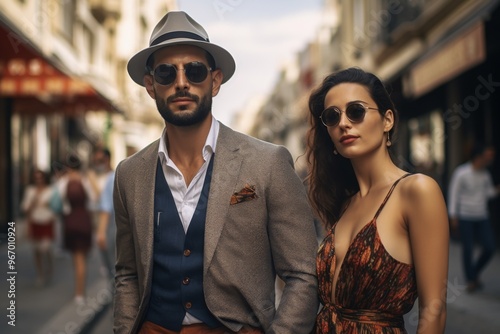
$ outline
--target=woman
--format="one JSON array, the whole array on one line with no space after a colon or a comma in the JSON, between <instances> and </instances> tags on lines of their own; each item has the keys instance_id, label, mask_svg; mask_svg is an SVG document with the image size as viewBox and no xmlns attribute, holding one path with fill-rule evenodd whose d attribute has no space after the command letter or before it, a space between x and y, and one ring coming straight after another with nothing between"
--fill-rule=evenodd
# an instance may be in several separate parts
<instances>
[{"instance_id":1,"label":"woman","mask_svg":"<svg viewBox=\"0 0 500 334\"><path fill-rule=\"evenodd\" d=\"M389 152L398 116L389 95L378 78L357 68L351 68L328 76L310 97L311 127L309 131L307 158L310 164L309 183L309 199L318 216L329 230L318 251L317 266L320 298L323 306L316 320L316 333L405 333L403 315L411 310L416 298L420 298L418 333L443 333L446 316L446 292L449 232L446 208L440 188L432 178L419 174L411 175L397 167L392 161Z\"/></svg>"},{"instance_id":2,"label":"woman","mask_svg":"<svg viewBox=\"0 0 500 334\"><path fill-rule=\"evenodd\" d=\"M45 285L51 278L53 265L52 248L54 237L54 227L56 218L56 214L51 208L50 203L56 189L50 186L50 179L49 174L37 169L33 174L33 181L31 185L27 187L22 200L21 207L26 216L28 225L28 234L33 243L35 264L37 274L36 283L37 286Z\"/></svg>"},{"instance_id":3,"label":"woman","mask_svg":"<svg viewBox=\"0 0 500 334\"><path fill-rule=\"evenodd\" d=\"M75 275L75 302L78 304L84 304L86 270L86 264L87 256L91 246L92 234L92 221L91 214L88 208L90 202L95 199L95 193L88 178L83 175L81 171L81 163L78 157L74 156L70 156L68 160L68 169L66 173L59 181L60 192L63 198L64 203L63 220L63 236L64 248L72 253Z\"/></svg>"}]
</instances>

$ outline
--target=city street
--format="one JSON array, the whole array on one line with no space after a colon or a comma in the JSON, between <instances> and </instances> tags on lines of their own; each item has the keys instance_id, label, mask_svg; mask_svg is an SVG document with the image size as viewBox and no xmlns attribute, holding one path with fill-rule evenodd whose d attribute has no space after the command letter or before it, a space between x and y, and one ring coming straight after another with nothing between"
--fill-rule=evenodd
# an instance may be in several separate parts
<instances>
[{"instance_id":1,"label":"city street","mask_svg":"<svg viewBox=\"0 0 500 334\"><path fill-rule=\"evenodd\" d=\"M91 334L104 334L112 332L111 281L100 274L100 259L95 249L90 253L89 262L87 305L77 307L73 301L73 276L71 260L68 254L63 253L56 257L53 281L45 287L36 287L34 270L30 244L19 234L24 232L20 221L16 226L18 231L16 247L16 260L17 274L15 284L15 302L16 308L15 327L8 325L9 317L3 316L0 325L0 333L5 334L15 333L68 334L82 333ZM500 252L496 253L494 258L485 271L482 278L484 289L473 294L466 294L459 256L460 250L459 244L452 242L450 249L450 263L448 291L448 313L446 334L464 334L474 333L495 334L500 332ZM418 314L415 307L404 319L409 333L415 333ZM0 262L5 273L7 273L7 246L4 242L0 247ZM9 287L5 278L0 285L1 294L6 297ZM7 316L7 309L10 298L2 297L0 306Z\"/></svg>"},{"instance_id":2,"label":"city street","mask_svg":"<svg viewBox=\"0 0 500 334\"><path fill-rule=\"evenodd\" d=\"M183 264L212 266L215 284L245 296L256 289L244 279L266 273L250 264L270 256L277 266L294 262L306 267L307 245L314 251L315 241L299 244L308 235L264 218L287 215L304 223L298 214L310 214L294 202L292 166L304 183L316 217L326 222L338 221L350 204L347 216L370 211L386 185L404 170L423 181L405 181L396 191L388 212L412 221L410 247L397 244L393 258L415 259L424 308L419 319L418 300L404 317L407 334L417 334L436 308L439 315L446 301L446 334L500 334L500 60L500 0L241 1L235 0L199 1L173 0L122 1L112 0L0 0L0 209L0 334L113 334L114 279L111 261L96 244L105 230L103 211L111 214L108 221L113 221L111 185L118 189L116 215L132 226L135 240L168 244L175 239L175 249L187 246L163 227L160 202L172 189L175 205L185 228L201 216L218 226L216 231L207 223L207 240L192 234L197 246L207 245L206 258L214 257L213 266L191 247L154 274L180 285L172 271L183 274L183 290L194 296L183 301L193 314L209 323L197 301L201 299L200 269L191 274ZM436 227L444 219L444 228L456 225L454 220L489 219L494 228L473 236L497 251L477 281L478 291L468 292L462 263L462 247L455 234L451 240L447 281L445 257L439 257L448 245ZM199 192L212 184L208 202L231 200L227 205L259 197L255 202L228 211L197 204ZM370 281L381 303L392 304L391 292L399 284L392 277L383 284ZM207 303L214 305L219 298L230 311L240 304L208 289L211 270L205 279ZM50 245L52 221L67 215L65 236L74 254L61 248L62 223L58 220L54 245ZM38 272L49 245L54 250L51 276L46 283ZM143 219L155 215L155 230L141 236ZM461 236L469 236L479 225L459 224ZM152 177L159 160L167 183ZM316 310L299 290L295 295L314 314ZM246 229L222 225L236 217L248 218L237 222ZM94 239L86 260L78 250L88 250L90 230ZM171 288L150 297L170 299ZM271 284L274 277L265 276L252 282ZM276 301L271 300L270 309L280 304L281 291L277 288ZM27 221L31 221L30 235L37 240L36 250L28 236ZM82 291L82 267L86 266L85 297ZM426 277L436 283L430 298ZM289 318L290 332L299 332L298 326ZM279 242L294 241L285 253ZM156 246L154 256L161 258L166 251ZM207 174L207 153L215 160ZM436 181L429 188L423 174ZM356 274L350 274L351 284L360 281ZM127 253L122 251L119 260L127 263ZM141 311L153 309L142 300ZM107 237L117 232L112 222ZM118 305L117 319L126 316ZM377 253L367 252L377 264ZM414 231L414 225L432 237ZM117 182L109 181L114 169ZM369 293L359 293L369 302ZM222 310L212 309L222 319ZM253 304L249 297L241 303ZM247 272L237 265L244 262ZM273 247L266 244L270 235Z\"/></svg>"},{"instance_id":3,"label":"city street","mask_svg":"<svg viewBox=\"0 0 500 334\"><path fill-rule=\"evenodd\" d=\"M0 248L0 266L4 273L0 285L0 308L4 312L0 324L0 333L5 334L15 333L46 334L72 334L79 333L89 327L111 300L112 291L109 287L110 281L100 274L100 257L95 247L89 255L87 281L87 304L79 307L73 302L74 284L73 266L70 255L66 252L57 252L54 258L54 271L52 280L45 287L38 287L35 283L35 270L31 245L25 237L25 223L19 220L16 224L16 235L15 262L17 274L15 278L15 298L6 298L10 288L5 278L9 271L7 265L7 247L3 239ZM10 300L15 300L15 328L7 323L12 320L5 316L9 314L7 308ZM102 333L110 333L110 330Z\"/></svg>"}]
</instances>

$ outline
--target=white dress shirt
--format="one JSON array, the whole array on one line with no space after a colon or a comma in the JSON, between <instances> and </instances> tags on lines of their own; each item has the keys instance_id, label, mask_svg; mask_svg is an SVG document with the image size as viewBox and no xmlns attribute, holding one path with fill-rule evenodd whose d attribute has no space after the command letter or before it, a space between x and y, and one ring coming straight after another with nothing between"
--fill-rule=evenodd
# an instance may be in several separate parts
<instances>
[{"instance_id":1,"label":"white dress shirt","mask_svg":"<svg viewBox=\"0 0 500 334\"><path fill-rule=\"evenodd\" d=\"M488 218L488 209L487 205L490 198L494 197L496 193L491 176L486 169L476 170L473 168L472 163L469 162L462 165L458 166L452 176L449 189L448 199L448 208L450 216L468 220L482 220Z\"/></svg>"}]
</instances>

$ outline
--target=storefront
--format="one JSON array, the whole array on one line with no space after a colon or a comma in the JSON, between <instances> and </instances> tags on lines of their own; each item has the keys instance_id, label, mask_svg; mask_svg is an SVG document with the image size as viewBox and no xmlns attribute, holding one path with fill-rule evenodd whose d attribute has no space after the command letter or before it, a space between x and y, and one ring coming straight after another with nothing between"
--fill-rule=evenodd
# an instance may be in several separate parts
<instances>
[{"instance_id":1,"label":"storefront","mask_svg":"<svg viewBox=\"0 0 500 334\"><path fill-rule=\"evenodd\" d=\"M498 131L500 123L500 81L500 47L496 34L500 29L500 11L498 6L492 5L462 21L461 26L450 29L452 33L417 60L392 82L393 89L402 93L395 95L396 104L400 110L401 120L399 139L400 156L396 157L402 165L416 172L423 172L434 177L441 185L446 196L450 176L456 166L466 161L474 144L481 143L494 145L498 153L491 171L495 184L500 184L500 132ZM491 202L491 212L497 235L497 240L500 240L500 197Z\"/></svg>"},{"instance_id":2,"label":"storefront","mask_svg":"<svg viewBox=\"0 0 500 334\"><path fill-rule=\"evenodd\" d=\"M4 232L7 222L14 220L19 216L18 206L24 186L28 183L33 169L41 169L51 173L54 169L54 164L59 163L72 150L78 150L82 144L92 145L93 138L90 131L86 131L84 116L87 111L95 111L120 112L119 108L86 80L78 77L56 60L48 57L20 34L3 18L0 22L0 103L0 192L0 233Z\"/></svg>"}]
</instances>

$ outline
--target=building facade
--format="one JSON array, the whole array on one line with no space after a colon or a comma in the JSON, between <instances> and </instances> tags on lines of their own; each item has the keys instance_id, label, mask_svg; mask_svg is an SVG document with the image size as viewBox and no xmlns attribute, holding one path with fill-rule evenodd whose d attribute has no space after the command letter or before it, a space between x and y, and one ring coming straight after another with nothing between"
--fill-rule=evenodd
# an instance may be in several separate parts
<instances>
[{"instance_id":1,"label":"building facade","mask_svg":"<svg viewBox=\"0 0 500 334\"><path fill-rule=\"evenodd\" d=\"M388 88L400 115L396 145L395 162L409 171L426 173L436 179L446 195L451 174L456 166L468 159L473 145L477 143L493 144L500 152L500 134L497 130L500 124L500 66L498 62L500 49L495 33L500 30L500 8L499 0L327 0L324 5L325 18L315 40L311 41L297 56L295 67L284 68L283 72L297 72L296 79L291 81L284 75L257 115L252 134L267 140L283 144L300 143L289 147L295 158L304 154L308 111L306 101L310 92L327 74L346 67L358 66L379 76ZM492 201L491 214L500 241L500 225L499 198ZM500 184L500 160L498 157L491 169L495 183ZM279 131L261 131L273 119L281 119Z\"/></svg>"},{"instance_id":2,"label":"building facade","mask_svg":"<svg viewBox=\"0 0 500 334\"><path fill-rule=\"evenodd\" d=\"M166 11L176 9L176 1L144 0L70 0L66 1L50 0L4 0L0 4L0 145L0 233L4 232L7 222L20 217L19 204L24 188L30 181L31 172L35 169L40 169L53 173L63 166L69 154L77 154L87 166L93 149L98 146L107 146L112 151L114 164L145 145L150 135L161 131L162 123L155 118L157 113L148 95L129 80L126 71L126 63L133 53L148 45L150 31Z\"/></svg>"}]
</instances>

